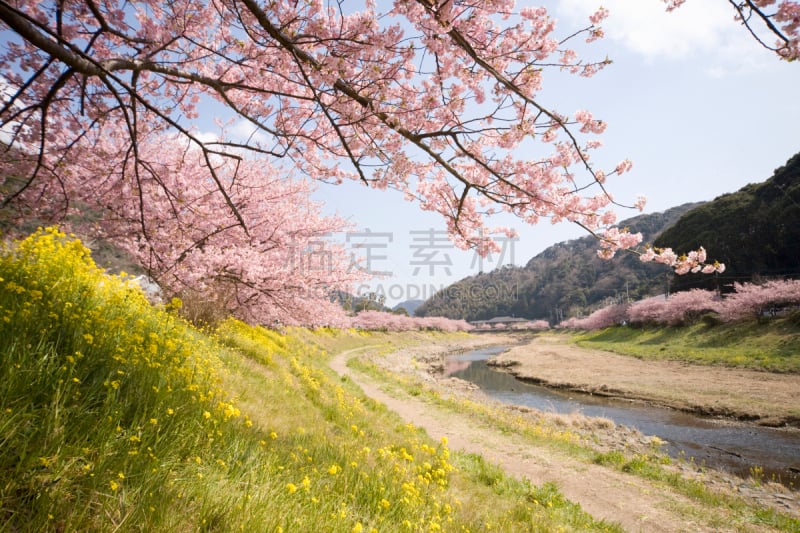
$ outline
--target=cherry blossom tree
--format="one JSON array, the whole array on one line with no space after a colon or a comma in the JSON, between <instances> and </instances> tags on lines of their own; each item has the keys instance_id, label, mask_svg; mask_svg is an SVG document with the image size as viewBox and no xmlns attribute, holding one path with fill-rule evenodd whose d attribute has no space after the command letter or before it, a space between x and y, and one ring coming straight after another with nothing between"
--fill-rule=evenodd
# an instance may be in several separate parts
<instances>
[{"instance_id":1,"label":"cherry blossom tree","mask_svg":"<svg viewBox=\"0 0 800 533\"><path fill-rule=\"evenodd\" d=\"M800 306L800 280L793 280L772 280L761 283L734 283L735 292L727 296L720 310L723 320L731 321L758 317L772 308L796 307Z\"/></svg>"},{"instance_id":2,"label":"cherry blossom tree","mask_svg":"<svg viewBox=\"0 0 800 533\"><path fill-rule=\"evenodd\" d=\"M613 304L598 309L586 317L582 318L572 317L560 323L558 327L562 328L591 330L601 329L621 324L627 320L627 314L628 304Z\"/></svg>"},{"instance_id":3,"label":"cherry blossom tree","mask_svg":"<svg viewBox=\"0 0 800 533\"><path fill-rule=\"evenodd\" d=\"M101 139L72 166L72 171L81 174L80 187L65 192L88 212L100 215L88 219L82 229L91 235L112 241L141 263L166 293L197 301L207 301L221 313L264 324L343 325L344 309L330 300L330 293L349 289L353 282L364 280L367 275L354 264L344 248L331 242L328 234L346 230L350 225L338 217L321 216L321 205L310 200L311 184L306 180L288 180L262 161L222 159L215 163L215 173L227 183L227 196L246 225L240 225L211 180L199 180L195 177L203 174L204 157L201 151L171 136L158 136L137 143L139 165L146 162L147 174L139 174L135 188L126 179L134 162L120 154L127 144L116 139ZM77 184L68 180L64 186Z\"/></svg>"},{"instance_id":4,"label":"cherry blossom tree","mask_svg":"<svg viewBox=\"0 0 800 533\"><path fill-rule=\"evenodd\" d=\"M442 317L413 317L380 311L368 310L359 313L351 319L350 326L366 330L393 331L397 332L404 331L433 330L446 332L469 331L473 327L464 320L455 320Z\"/></svg>"},{"instance_id":5,"label":"cherry blossom tree","mask_svg":"<svg viewBox=\"0 0 800 533\"><path fill-rule=\"evenodd\" d=\"M729 322L757 318L767 313L800 308L800 280L771 280L760 283L734 283L735 292L720 298L715 291L696 289L674 293L667 298L663 296L655 296L638 301L628 306L613 304L597 310L587 317L583 318L572 317L560 323L558 327L563 328L593 330L607 327L627 321L635 324L676 326L689 324L704 314L710 312L717 313L722 321Z\"/></svg>"},{"instance_id":6,"label":"cherry blossom tree","mask_svg":"<svg viewBox=\"0 0 800 533\"><path fill-rule=\"evenodd\" d=\"M659 325L681 325L691 323L703 314L709 312L718 312L721 306L720 300L715 291L711 291L699 289L692 289L671 294L668 298L657 296L641 300L632 304L627 311L628 320L632 323Z\"/></svg>"},{"instance_id":7,"label":"cherry blossom tree","mask_svg":"<svg viewBox=\"0 0 800 533\"><path fill-rule=\"evenodd\" d=\"M774 0L727 0L734 10L736 19L742 23L754 39L764 47L775 52L782 59L792 61L800 58L800 3L792 0L782 0L778 2ZM684 4L686 0L663 0L667 5L667 10L671 11ZM768 37L762 37L765 32Z\"/></svg>"},{"instance_id":8,"label":"cherry blossom tree","mask_svg":"<svg viewBox=\"0 0 800 533\"><path fill-rule=\"evenodd\" d=\"M362 11L348 11L343 3L236 0L187 1L61 0L57 1L0 0L0 20L8 37L0 50L0 68L7 96L0 109L4 145L0 150L1 206L61 214L80 207L71 194L89 185L79 167L85 154L103 150L106 139L118 144L110 165L123 170L118 179L137 201L139 234L152 241L158 222L147 217L160 208L147 189L151 179L164 197L174 199L183 195L176 183L159 175L142 145L169 139L193 158L193 173L182 185L190 188L199 183L206 193L218 195L212 217L236 224L248 239L255 232L236 189L251 160L272 162L268 167L334 183L353 178L378 189L395 188L420 207L443 215L454 243L485 254L500 248L492 237L512 229L488 227L487 217L504 210L531 224L545 217L577 223L601 239L603 257L637 245L641 237L612 227L616 219L606 180L631 168L628 159L611 168L598 168L590 159L607 124L584 109L566 113L539 99L545 72L554 70L590 77L609 63L608 59L581 59L569 42L601 38L600 23L608 13L602 8L588 18L585 27L558 33L545 8L515 7L512 0L398 0L383 14L369 1ZM217 109L233 118L213 137L203 134L198 119ZM207 228L210 233L195 232L187 249L199 250L217 231ZM243 124L252 134L243 137L224 133ZM662 261L683 270L687 255ZM161 246L152 243L146 247L155 253Z\"/></svg>"}]
</instances>

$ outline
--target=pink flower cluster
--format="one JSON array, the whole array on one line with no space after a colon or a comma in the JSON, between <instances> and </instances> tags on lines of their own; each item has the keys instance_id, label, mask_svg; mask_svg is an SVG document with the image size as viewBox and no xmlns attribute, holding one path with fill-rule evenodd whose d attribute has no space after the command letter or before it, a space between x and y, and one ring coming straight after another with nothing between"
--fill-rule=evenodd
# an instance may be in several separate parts
<instances>
[{"instance_id":1,"label":"pink flower cluster","mask_svg":"<svg viewBox=\"0 0 800 533\"><path fill-rule=\"evenodd\" d=\"M691 322L704 313L718 311L721 303L715 291L693 289L688 291L675 293L668 298L661 296L652 297L634 303L629 307L627 315L628 321L635 324L680 325Z\"/></svg>"},{"instance_id":2,"label":"pink flower cluster","mask_svg":"<svg viewBox=\"0 0 800 533\"><path fill-rule=\"evenodd\" d=\"M627 306L623 304L614 304L597 310L588 316L583 318L572 317L560 323L557 327L561 328L591 330L601 329L623 323L627 317Z\"/></svg>"},{"instance_id":3,"label":"pink flower cluster","mask_svg":"<svg viewBox=\"0 0 800 533\"><path fill-rule=\"evenodd\" d=\"M350 320L349 326L366 330L393 331L408 331L431 330L448 332L465 331L471 330L472 326L464 320L455 320L442 317L411 317L404 315L371 310L360 312Z\"/></svg>"},{"instance_id":4,"label":"pink flower cluster","mask_svg":"<svg viewBox=\"0 0 800 533\"><path fill-rule=\"evenodd\" d=\"M37 213L78 205L73 190L94 190L79 165L98 139L115 139L120 149L106 154L109 167L124 168L126 185L136 189L142 177L167 184L158 167L139 155L138 146L152 133L180 136L179 148L191 145L202 150L203 157L184 181L218 197L223 209L207 216L233 216L246 234L248 229L228 188L236 181L215 173L225 159L234 168L244 154L281 170L332 183L350 179L403 192L405 198L443 217L455 244L486 254L497 250L496 236L509 230L488 226L487 213L504 210L531 224L547 216L591 226L609 209L611 195L598 185L608 176L628 170L629 162L605 171L589 161L607 124L584 109L572 116L544 105L543 83L547 70L589 77L611 62L599 53L597 59L581 58L568 42L585 34L590 41L603 35L598 25L609 13L601 8L590 16L591 25L578 31L559 31L545 8L514 5L508 1L452 2L399 1L386 3L381 13L374 1L349 9L327 9L324 2L279 0L268 2L127 2L123 0L48 2L21 0L3 4L4 42L0 43L0 76L6 96L0 106L0 127L15 149L0 151L0 176L20 176L26 190L9 193ZM235 127L215 139L192 128L199 115L219 108ZM161 192L167 201L183 194L164 185ZM142 233L157 222L141 213ZM118 198L98 196L97 202L109 206ZM543 144L533 160L528 144ZM182 211L177 200L166 212Z\"/></svg>"},{"instance_id":5,"label":"pink flower cluster","mask_svg":"<svg viewBox=\"0 0 800 533\"><path fill-rule=\"evenodd\" d=\"M687 254L679 256L670 248L658 248L647 247L640 257L641 262L653 262L665 264L673 268L676 274L680 275L699 272L704 274L721 273L725 271L725 265L716 261L710 264L706 262L707 258L705 249L701 247L697 250L691 251Z\"/></svg>"},{"instance_id":6,"label":"pink flower cluster","mask_svg":"<svg viewBox=\"0 0 800 533\"><path fill-rule=\"evenodd\" d=\"M115 239L168 290L218 298L228 311L255 322L316 323L343 319L326 295L359 280L342 248L326 242L324 236L343 227L344 221L326 215L309 197L311 186L293 175L337 184L347 179L402 192L407 200L444 218L454 244L486 254L499 251L498 235L510 235L512 229L488 226L492 215L503 211L533 225L543 217L574 222L600 238L603 258L638 245L642 236L609 226L615 218L606 178L631 170L630 160L605 169L591 161L607 123L583 109L571 116L546 104L543 81L549 71L589 77L610 63L608 58L581 58L569 42L585 34L587 42L604 35L598 24L609 14L603 7L591 15L587 28L556 32L556 22L543 7L518 7L510 0L464 2L399 0L387 3L383 14L375 1L341 10L320 1L157 1L18 0L1 2L0 84L0 204L29 218L61 220L83 208L97 223L94 234ZM783 43L775 50L787 59L796 59L800 5L795 0L734 2L736 9L761 10ZM706 263L703 249L679 257L672 250L648 250L641 258L668 264L678 272L722 272L724 265ZM219 135L207 131L199 114L221 111ZM667 0L671 10L684 0Z\"/></svg>"},{"instance_id":7,"label":"pink flower cluster","mask_svg":"<svg viewBox=\"0 0 800 533\"><path fill-rule=\"evenodd\" d=\"M800 280L774 280L759 284L753 283L734 283L735 292L722 298L714 291L696 289L675 293L666 298L662 296L650 297L628 305L617 304L601 308L585 318L570 318L560 323L558 327L572 329L595 330L625 323L645 325L661 325L672 326L685 325L693 322L706 313L716 313L722 321L729 322L758 317L768 314L778 313L787 308L800 308Z\"/></svg>"},{"instance_id":8,"label":"pink flower cluster","mask_svg":"<svg viewBox=\"0 0 800 533\"><path fill-rule=\"evenodd\" d=\"M723 320L731 321L755 317L783 308L800 306L800 280L774 280L759 284L746 283L742 284L735 283L735 293L726 298L720 310L720 314Z\"/></svg>"}]
</instances>

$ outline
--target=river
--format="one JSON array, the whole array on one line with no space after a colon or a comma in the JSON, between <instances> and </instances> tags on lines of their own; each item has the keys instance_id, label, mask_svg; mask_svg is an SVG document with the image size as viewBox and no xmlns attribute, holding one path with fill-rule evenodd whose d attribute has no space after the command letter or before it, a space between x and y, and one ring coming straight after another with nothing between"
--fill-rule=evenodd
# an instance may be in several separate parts
<instances>
[{"instance_id":1,"label":"river","mask_svg":"<svg viewBox=\"0 0 800 533\"><path fill-rule=\"evenodd\" d=\"M587 416L607 417L617 424L636 428L644 434L657 436L666 442L663 450L674 458L692 459L696 464L724 470L746 478L755 473L780 482L796 490L800 490L800 432L748 425L697 416L670 409L644 405L640 403L576 393L568 393L522 382L509 374L489 367L486 363L489 358L506 350L506 347L491 347L447 358L445 374L477 384L488 396L505 403L526 406L541 410L559 413L579 412Z\"/></svg>"}]
</instances>

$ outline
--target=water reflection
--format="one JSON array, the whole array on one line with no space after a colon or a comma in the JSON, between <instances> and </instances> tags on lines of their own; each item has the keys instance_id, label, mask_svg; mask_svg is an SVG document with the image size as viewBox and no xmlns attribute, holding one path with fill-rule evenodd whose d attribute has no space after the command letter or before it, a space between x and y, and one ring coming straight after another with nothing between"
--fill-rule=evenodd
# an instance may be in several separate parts
<instances>
[{"instance_id":1,"label":"water reflection","mask_svg":"<svg viewBox=\"0 0 800 533\"><path fill-rule=\"evenodd\" d=\"M618 424L636 428L646 435L654 435L668 442L664 450L674 457L694 458L695 462L735 473L745 477L750 475L752 466L760 466L767 477L774 477L796 488L800 487L800 432L741 425L696 416L669 409L646 406L638 403L583 394L562 392L522 382L507 373L495 370L486 364L487 359L507 349L503 347L494 347L448 358L445 367L447 375L469 381L477 385L491 397L506 403L526 406L555 413L581 413L585 415L606 417Z\"/></svg>"}]
</instances>

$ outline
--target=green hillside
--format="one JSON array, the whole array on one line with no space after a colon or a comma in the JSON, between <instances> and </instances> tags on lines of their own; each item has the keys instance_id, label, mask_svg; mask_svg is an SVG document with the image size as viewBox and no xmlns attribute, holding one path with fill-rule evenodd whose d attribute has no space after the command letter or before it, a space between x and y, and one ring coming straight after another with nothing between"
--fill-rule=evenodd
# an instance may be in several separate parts
<instances>
[{"instance_id":1,"label":"green hillside","mask_svg":"<svg viewBox=\"0 0 800 533\"><path fill-rule=\"evenodd\" d=\"M671 227L663 232L655 241L656 246L684 250L695 249L702 245L709 251L709 258L725 263L726 271L715 279L700 275L676 276L672 283L676 290L695 287L715 288L719 282L723 287L737 281L749 281L762 277L800 277L800 152L775 171L774 175L763 183L750 184L736 192L723 195L686 213Z\"/></svg>"},{"instance_id":2,"label":"green hillside","mask_svg":"<svg viewBox=\"0 0 800 533\"><path fill-rule=\"evenodd\" d=\"M465 278L439 292L417 309L418 316L442 316L472 320L488 319L498 316L510 316L558 321L562 318L609 300L626 298L638 299L664 290L668 270L662 265L642 263L635 255L623 254L610 261L601 260L596 254L598 243L594 237L589 236L551 246L532 259L523 267L507 266L494 271ZM621 222L620 226L629 228L634 232L642 232L645 242L653 242L657 235L676 221L681 215L700 204L685 204L663 212L637 216Z\"/></svg>"}]
</instances>

